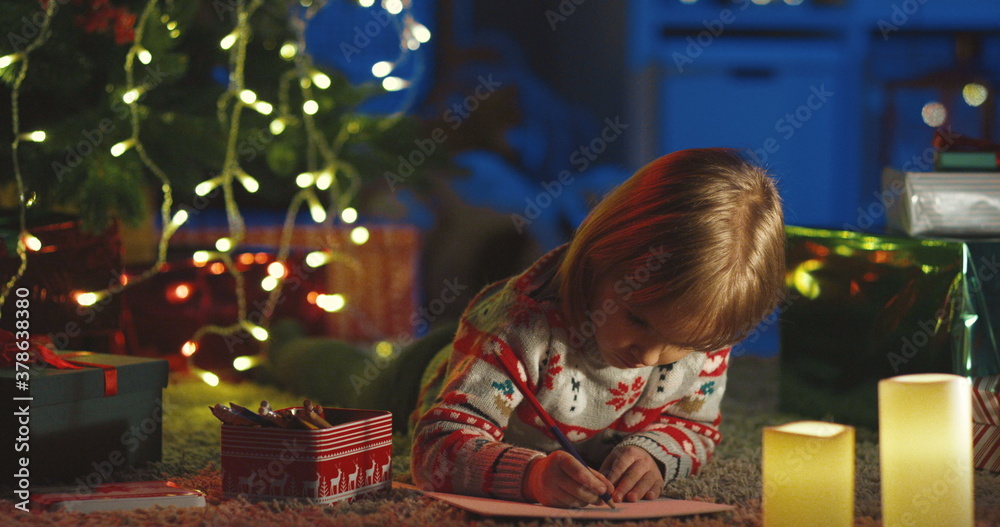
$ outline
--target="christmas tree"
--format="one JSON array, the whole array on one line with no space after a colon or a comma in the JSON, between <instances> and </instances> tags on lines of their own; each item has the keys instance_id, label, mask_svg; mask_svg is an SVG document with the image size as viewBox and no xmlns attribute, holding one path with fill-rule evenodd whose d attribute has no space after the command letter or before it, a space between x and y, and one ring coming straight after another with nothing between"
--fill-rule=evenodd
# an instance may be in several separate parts
<instances>
[{"instance_id":1,"label":"christmas tree","mask_svg":"<svg viewBox=\"0 0 1000 527\"><path fill-rule=\"evenodd\" d=\"M7 98L20 66L19 55L40 34L49 1L54 2L47 40L30 54L30 67L20 88L19 116L12 115L10 106L0 107L5 123L18 119L22 142L18 156L32 210L68 210L79 214L89 228L100 229L115 217L134 224L147 217L147 189L159 192L165 174L181 203L190 203L199 182L212 182L198 190L208 193L220 174L234 170L240 203L254 207L285 207L307 180L298 176L313 173L318 198L329 197L320 207L346 206L362 184L396 168L398 156L412 150L419 123L404 115L370 115L357 111L361 103L386 91L380 83L353 84L333 68L312 61L304 34L311 16L324 7L321 2L290 3L284 0L22 0L0 3L0 30L9 37L0 42L0 55L10 63L1 71ZM7 209L16 205L12 173L5 169L0 175ZM425 168L441 164L438 155L406 179L419 187ZM0 165L11 167L11 149L0 152ZM0 140L10 145L12 129L0 130ZM240 17L246 18L245 43L240 43ZM243 110L237 119L231 118L236 104ZM233 52L245 44L245 55Z\"/></svg>"},{"instance_id":2,"label":"christmas tree","mask_svg":"<svg viewBox=\"0 0 1000 527\"><path fill-rule=\"evenodd\" d=\"M412 18L410 1L298 0L21 0L0 3L0 26L8 38L0 44L0 73L11 104L0 109L12 126L0 132L11 148L0 153L0 162L14 169L0 173L2 206L40 217L57 210L79 216L85 227L98 232L117 219L134 224L153 215L145 204L158 201L162 231L157 260L144 272L128 276L109 270L121 279L100 291L80 284L29 284L35 297L58 299L69 312L93 306L100 308L120 292L164 270L170 237L187 221L190 212L211 206L225 211L229 233L209 251L196 251L192 259L199 266L211 261L234 278L236 318L229 326L205 325L183 349L206 334L247 335L266 341L267 329L248 319L244 279L234 257L247 242L241 208L287 208L281 245L274 250L274 263L283 266L289 257L289 235L304 205L315 223L354 222L358 212L350 207L368 183L375 191L388 192L383 174L396 171L400 157L412 153L420 123L405 113L414 98L386 113L368 113L363 105L409 87L413 80L397 77L407 70L407 57L431 37L428 29ZM383 35L394 38L397 55L368 65L369 78L360 81L314 59L307 38L310 23L332 6L340 13L386 20ZM0 307L25 270L28 251L39 251L42 243L22 227L14 237L22 267L5 278ZM438 149L406 175L408 185L419 188L428 169L443 166L444 154ZM265 326L280 295L282 277L269 277ZM59 247L45 247L40 251L51 254Z\"/></svg>"}]
</instances>

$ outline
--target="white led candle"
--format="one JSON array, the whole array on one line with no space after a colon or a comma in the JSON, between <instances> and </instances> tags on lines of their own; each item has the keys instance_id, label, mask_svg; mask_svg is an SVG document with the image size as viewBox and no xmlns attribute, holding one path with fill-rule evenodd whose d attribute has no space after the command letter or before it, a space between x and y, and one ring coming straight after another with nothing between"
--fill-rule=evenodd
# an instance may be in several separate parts
<instances>
[{"instance_id":1,"label":"white led candle","mask_svg":"<svg viewBox=\"0 0 1000 527\"><path fill-rule=\"evenodd\" d=\"M883 379L878 384L882 512L884 526L972 527L974 521L974 509L972 447L971 386L967 378L948 374L913 374Z\"/></svg>"},{"instance_id":2,"label":"white led candle","mask_svg":"<svg viewBox=\"0 0 1000 527\"><path fill-rule=\"evenodd\" d=\"M801 527L805 526L848 527L854 525L854 485L855 431L853 427L820 421L800 421L764 429L762 449L763 507L763 522L766 527L788 526Z\"/></svg>"}]
</instances>

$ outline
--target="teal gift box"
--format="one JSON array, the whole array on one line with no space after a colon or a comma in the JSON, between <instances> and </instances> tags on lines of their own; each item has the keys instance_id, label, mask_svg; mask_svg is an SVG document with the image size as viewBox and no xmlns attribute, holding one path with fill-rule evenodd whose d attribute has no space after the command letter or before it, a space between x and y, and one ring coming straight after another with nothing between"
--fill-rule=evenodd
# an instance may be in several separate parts
<instances>
[{"instance_id":1,"label":"teal gift box","mask_svg":"<svg viewBox=\"0 0 1000 527\"><path fill-rule=\"evenodd\" d=\"M72 484L86 489L108 481L113 472L124 467L138 467L148 462L160 461L162 454L162 391L168 382L168 364L165 360L129 356L78 352L58 355L85 367L78 369L58 369L52 366L34 364L29 371L28 392L19 388L14 367L0 369L0 443L10 450L0 458L0 472L5 476L0 486L9 486L13 474L17 483L26 479L34 486L50 484ZM26 468L27 478L16 478L24 473Z\"/></svg>"},{"instance_id":2,"label":"teal gift box","mask_svg":"<svg viewBox=\"0 0 1000 527\"><path fill-rule=\"evenodd\" d=\"M880 379L911 373L952 373L970 377L998 374L997 326L1000 322L1000 240L978 240L924 239L788 226L787 231L787 297L780 306L780 397L782 410L810 417L876 428L878 420L877 384Z\"/></svg>"}]
</instances>

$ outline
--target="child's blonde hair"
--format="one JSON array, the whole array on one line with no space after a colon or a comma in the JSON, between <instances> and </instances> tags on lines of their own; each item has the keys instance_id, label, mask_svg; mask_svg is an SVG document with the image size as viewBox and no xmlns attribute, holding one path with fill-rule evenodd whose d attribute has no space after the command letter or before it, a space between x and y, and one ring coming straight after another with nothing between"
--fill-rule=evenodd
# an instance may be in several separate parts
<instances>
[{"instance_id":1,"label":"child's blonde hair","mask_svg":"<svg viewBox=\"0 0 1000 527\"><path fill-rule=\"evenodd\" d=\"M774 309L783 292L785 268L783 214L776 186L765 170L734 149L711 148L683 150L662 157L646 165L604 198L576 231L558 271L560 294L564 312L572 328L579 328L599 306L589 306L595 285L604 278L616 280L615 289L630 306L666 306L677 315L671 328L655 328L680 339L671 344L706 351L736 344Z\"/></svg>"}]
</instances>

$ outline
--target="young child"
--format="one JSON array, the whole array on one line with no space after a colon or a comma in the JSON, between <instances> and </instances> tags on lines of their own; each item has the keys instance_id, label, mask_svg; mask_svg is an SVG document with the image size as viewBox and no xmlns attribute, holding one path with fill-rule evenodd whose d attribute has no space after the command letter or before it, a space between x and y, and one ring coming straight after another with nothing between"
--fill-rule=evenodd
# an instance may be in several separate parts
<instances>
[{"instance_id":1,"label":"young child","mask_svg":"<svg viewBox=\"0 0 1000 527\"><path fill-rule=\"evenodd\" d=\"M425 489L570 507L596 503L605 491L617 502L658 498L666 482L697 473L720 440L720 402L725 390L729 349L774 309L784 288L784 227L779 195L766 172L733 149L691 149L664 156L647 165L609 194L590 214L569 242L545 255L522 274L486 287L466 309L453 342L446 383L434 404L416 423L411 462L413 482ZM513 355L537 398L591 467L584 467L553 438L498 362L497 353Z\"/></svg>"}]
</instances>

